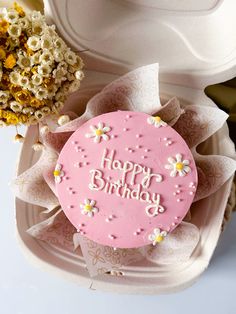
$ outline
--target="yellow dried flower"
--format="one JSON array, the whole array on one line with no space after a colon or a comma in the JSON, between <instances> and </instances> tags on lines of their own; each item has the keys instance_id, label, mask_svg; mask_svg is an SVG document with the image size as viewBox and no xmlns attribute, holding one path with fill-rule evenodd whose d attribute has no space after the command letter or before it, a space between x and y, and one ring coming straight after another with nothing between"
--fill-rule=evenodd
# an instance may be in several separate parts
<instances>
[{"instance_id":1,"label":"yellow dried flower","mask_svg":"<svg viewBox=\"0 0 236 314\"><path fill-rule=\"evenodd\" d=\"M33 74L37 74L38 73L37 68L39 67L36 66L32 68L31 71Z\"/></svg>"},{"instance_id":2,"label":"yellow dried flower","mask_svg":"<svg viewBox=\"0 0 236 314\"><path fill-rule=\"evenodd\" d=\"M10 54L6 59L4 63L4 67L8 69L12 69L16 64L16 59L13 54Z\"/></svg>"},{"instance_id":3,"label":"yellow dried flower","mask_svg":"<svg viewBox=\"0 0 236 314\"><path fill-rule=\"evenodd\" d=\"M0 33L1 35L6 34L9 26L9 24L6 20L2 19L4 20L0 20Z\"/></svg>"},{"instance_id":4,"label":"yellow dried flower","mask_svg":"<svg viewBox=\"0 0 236 314\"><path fill-rule=\"evenodd\" d=\"M28 118L25 114L19 113L15 113L11 111L7 110L4 110L0 109L0 119L8 125L12 125L23 124L27 122Z\"/></svg>"},{"instance_id":5,"label":"yellow dried flower","mask_svg":"<svg viewBox=\"0 0 236 314\"><path fill-rule=\"evenodd\" d=\"M11 83L9 88L10 92L13 96L18 92L22 90L23 89L19 86L12 84Z\"/></svg>"},{"instance_id":6,"label":"yellow dried flower","mask_svg":"<svg viewBox=\"0 0 236 314\"><path fill-rule=\"evenodd\" d=\"M44 103L35 97L31 97L30 105L35 108L37 108L41 107Z\"/></svg>"},{"instance_id":7,"label":"yellow dried flower","mask_svg":"<svg viewBox=\"0 0 236 314\"><path fill-rule=\"evenodd\" d=\"M28 46L26 42L23 43L22 41L24 47L26 50L27 55L30 56L34 55L34 51L28 47ZM27 42L27 39L26 40Z\"/></svg>"},{"instance_id":8,"label":"yellow dried flower","mask_svg":"<svg viewBox=\"0 0 236 314\"><path fill-rule=\"evenodd\" d=\"M48 88L46 87L50 87L54 84L55 80L51 77L47 77L49 78L45 78L43 81L43 82L44 87Z\"/></svg>"},{"instance_id":9,"label":"yellow dried flower","mask_svg":"<svg viewBox=\"0 0 236 314\"><path fill-rule=\"evenodd\" d=\"M0 47L0 60L5 60L6 56L6 53L3 47Z\"/></svg>"},{"instance_id":10,"label":"yellow dried flower","mask_svg":"<svg viewBox=\"0 0 236 314\"><path fill-rule=\"evenodd\" d=\"M16 2L14 2L13 6L15 10L16 10L20 17L24 17L25 15L25 13L22 7Z\"/></svg>"},{"instance_id":11,"label":"yellow dried flower","mask_svg":"<svg viewBox=\"0 0 236 314\"><path fill-rule=\"evenodd\" d=\"M5 73L3 73L0 85L3 90L4 90L8 89L10 85L10 81L9 76Z\"/></svg>"},{"instance_id":12,"label":"yellow dried flower","mask_svg":"<svg viewBox=\"0 0 236 314\"><path fill-rule=\"evenodd\" d=\"M29 104L31 100L31 97L29 92L25 90L21 90L21 91L15 93L14 96L17 102L18 102L22 105L25 106Z\"/></svg>"}]
</instances>

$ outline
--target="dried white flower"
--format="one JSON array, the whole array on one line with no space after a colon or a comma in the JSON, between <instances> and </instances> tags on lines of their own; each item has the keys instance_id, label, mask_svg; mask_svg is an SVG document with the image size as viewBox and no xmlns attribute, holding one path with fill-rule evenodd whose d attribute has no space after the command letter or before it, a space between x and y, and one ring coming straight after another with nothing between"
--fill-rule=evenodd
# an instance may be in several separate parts
<instances>
[{"instance_id":1,"label":"dried white flower","mask_svg":"<svg viewBox=\"0 0 236 314\"><path fill-rule=\"evenodd\" d=\"M8 99L9 99L10 93L8 91L4 91L0 90L0 104L4 104L7 103Z\"/></svg>"},{"instance_id":2,"label":"dried white flower","mask_svg":"<svg viewBox=\"0 0 236 314\"><path fill-rule=\"evenodd\" d=\"M84 73L80 70L77 70L75 73L75 77L76 79L81 81L84 77Z\"/></svg>"},{"instance_id":3,"label":"dried white flower","mask_svg":"<svg viewBox=\"0 0 236 314\"><path fill-rule=\"evenodd\" d=\"M54 50L53 53L54 60L57 62L60 62L64 60L64 56L62 52L58 50Z\"/></svg>"},{"instance_id":4,"label":"dried white flower","mask_svg":"<svg viewBox=\"0 0 236 314\"><path fill-rule=\"evenodd\" d=\"M27 71L29 71L31 68L32 62L31 64L31 59L25 54L18 54L18 58L17 63L19 66L21 68Z\"/></svg>"},{"instance_id":5,"label":"dried white flower","mask_svg":"<svg viewBox=\"0 0 236 314\"><path fill-rule=\"evenodd\" d=\"M69 87L69 90L67 90L71 93L72 93L78 90L80 86L80 81L79 80L76 80L72 81L72 82Z\"/></svg>"},{"instance_id":6,"label":"dried white flower","mask_svg":"<svg viewBox=\"0 0 236 314\"><path fill-rule=\"evenodd\" d=\"M22 105L19 103L15 101L11 101L13 102L10 102L10 107L13 112L21 112L22 110Z\"/></svg>"},{"instance_id":7,"label":"dried white flower","mask_svg":"<svg viewBox=\"0 0 236 314\"><path fill-rule=\"evenodd\" d=\"M33 22L39 22L43 23L44 21L44 16L38 11L32 11L31 15L30 15L32 23Z\"/></svg>"},{"instance_id":8,"label":"dried white flower","mask_svg":"<svg viewBox=\"0 0 236 314\"><path fill-rule=\"evenodd\" d=\"M19 37L21 35L21 31L22 31L20 26L19 25L13 24L14 25L10 25L8 28L8 32L9 36L14 38L15 37Z\"/></svg>"},{"instance_id":9,"label":"dried white flower","mask_svg":"<svg viewBox=\"0 0 236 314\"><path fill-rule=\"evenodd\" d=\"M19 84L21 77L22 76L18 73L20 72L12 71L9 75L10 82L15 85L19 85L20 83Z\"/></svg>"},{"instance_id":10,"label":"dried white flower","mask_svg":"<svg viewBox=\"0 0 236 314\"><path fill-rule=\"evenodd\" d=\"M52 46L52 38L48 35L43 35L41 39L41 48L44 49L50 49Z\"/></svg>"},{"instance_id":11,"label":"dried white flower","mask_svg":"<svg viewBox=\"0 0 236 314\"><path fill-rule=\"evenodd\" d=\"M34 51L35 51L39 50L41 46L41 42L40 37L36 36L32 36L27 40L27 44L30 49Z\"/></svg>"},{"instance_id":12,"label":"dried white flower","mask_svg":"<svg viewBox=\"0 0 236 314\"><path fill-rule=\"evenodd\" d=\"M44 49L43 52L39 58L40 63L47 64L51 64L53 61L53 56L48 49Z\"/></svg>"},{"instance_id":13,"label":"dried white flower","mask_svg":"<svg viewBox=\"0 0 236 314\"><path fill-rule=\"evenodd\" d=\"M47 98L47 96L48 92L46 88L42 87L39 87L38 90L37 90L35 95L37 99L42 100L46 98Z\"/></svg>"},{"instance_id":14,"label":"dried white flower","mask_svg":"<svg viewBox=\"0 0 236 314\"><path fill-rule=\"evenodd\" d=\"M6 12L5 14L5 18L9 23L13 23L12 24L17 22L19 18L19 16L17 12L13 9L9 9L4 12Z\"/></svg>"},{"instance_id":15,"label":"dried white flower","mask_svg":"<svg viewBox=\"0 0 236 314\"><path fill-rule=\"evenodd\" d=\"M73 65L76 63L77 59L76 56L77 58L76 54L69 49L66 50L68 51L66 51L64 56L65 60L68 64Z\"/></svg>"},{"instance_id":16,"label":"dried white flower","mask_svg":"<svg viewBox=\"0 0 236 314\"><path fill-rule=\"evenodd\" d=\"M48 77L51 72L52 68L47 64L44 64L38 67L38 74L39 74L45 77Z\"/></svg>"},{"instance_id":17,"label":"dried white flower","mask_svg":"<svg viewBox=\"0 0 236 314\"><path fill-rule=\"evenodd\" d=\"M55 40L54 45L55 49L60 50L58 51L62 51L65 50L66 46L64 41L60 38L59 38Z\"/></svg>"},{"instance_id":18,"label":"dried white flower","mask_svg":"<svg viewBox=\"0 0 236 314\"><path fill-rule=\"evenodd\" d=\"M51 111L51 109L47 106L45 106L41 108L41 111L46 115L48 115Z\"/></svg>"},{"instance_id":19,"label":"dried white flower","mask_svg":"<svg viewBox=\"0 0 236 314\"><path fill-rule=\"evenodd\" d=\"M43 32L43 24L39 22L35 22L37 23L32 23L32 33L36 35L41 35Z\"/></svg>"},{"instance_id":20,"label":"dried white flower","mask_svg":"<svg viewBox=\"0 0 236 314\"><path fill-rule=\"evenodd\" d=\"M31 107L27 107L23 108L22 112L25 114L33 114L34 113L34 109Z\"/></svg>"},{"instance_id":21,"label":"dried white flower","mask_svg":"<svg viewBox=\"0 0 236 314\"><path fill-rule=\"evenodd\" d=\"M35 64L39 64L40 60L39 62L40 55L41 57L41 52L39 51L35 53L29 58L31 59L31 63L35 65Z\"/></svg>"},{"instance_id":22,"label":"dried white flower","mask_svg":"<svg viewBox=\"0 0 236 314\"><path fill-rule=\"evenodd\" d=\"M29 27L30 23L28 17L24 16L26 17L21 18L18 23L21 27L23 29L27 29Z\"/></svg>"},{"instance_id":23,"label":"dried white flower","mask_svg":"<svg viewBox=\"0 0 236 314\"><path fill-rule=\"evenodd\" d=\"M42 75L35 73L37 74L34 74L31 78L31 80L32 84L38 86L42 84L43 80L43 79Z\"/></svg>"},{"instance_id":24,"label":"dried white flower","mask_svg":"<svg viewBox=\"0 0 236 314\"><path fill-rule=\"evenodd\" d=\"M35 111L35 118L39 121L44 119L45 118L45 114L40 110L36 110L38 111Z\"/></svg>"},{"instance_id":25,"label":"dried white flower","mask_svg":"<svg viewBox=\"0 0 236 314\"><path fill-rule=\"evenodd\" d=\"M29 80L28 77L24 76L21 76L19 80L19 85L22 86L23 89L27 89L29 84Z\"/></svg>"}]
</instances>

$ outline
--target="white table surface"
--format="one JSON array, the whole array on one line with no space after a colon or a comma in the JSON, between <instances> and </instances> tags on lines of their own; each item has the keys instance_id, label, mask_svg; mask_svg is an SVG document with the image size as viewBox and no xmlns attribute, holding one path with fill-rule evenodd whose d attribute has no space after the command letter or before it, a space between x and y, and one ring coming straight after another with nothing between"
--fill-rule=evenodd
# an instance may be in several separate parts
<instances>
[{"instance_id":1,"label":"white table surface","mask_svg":"<svg viewBox=\"0 0 236 314\"><path fill-rule=\"evenodd\" d=\"M17 242L15 220L14 197L8 185L15 172L15 163L21 146L12 142L15 133L14 128L0 129L0 185L1 189L0 228L0 246L1 250L0 259L0 314L70 314L74 313L87 314L113 313L132 314L146 313L171 314L175 313L188 314L212 313L217 314L236 314L236 213L221 238L209 268L195 285L184 291L172 295L152 296L143 296L117 295L88 290L58 277L54 274L46 273L30 264L22 253Z\"/></svg>"}]
</instances>

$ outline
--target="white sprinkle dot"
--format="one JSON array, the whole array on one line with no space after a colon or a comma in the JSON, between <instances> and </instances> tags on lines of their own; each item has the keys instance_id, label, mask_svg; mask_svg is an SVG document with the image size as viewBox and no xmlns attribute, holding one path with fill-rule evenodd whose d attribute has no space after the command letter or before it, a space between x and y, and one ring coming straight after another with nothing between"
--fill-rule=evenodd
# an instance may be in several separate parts
<instances>
[{"instance_id":1,"label":"white sprinkle dot","mask_svg":"<svg viewBox=\"0 0 236 314\"><path fill-rule=\"evenodd\" d=\"M74 145L78 144L77 143L77 141L72 141L71 143Z\"/></svg>"},{"instance_id":2,"label":"white sprinkle dot","mask_svg":"<svg viewBox=\"0 0 236 314\"><path fill-rule=\"evenodd\" d=\"M82 158L86 158L88 156L86 155L82 155Z\"/></svg>"},{"instance_id":3,"label":"white sprinkle dot","mask_svg":"<svg viewBox=\"0 0 236 314\"><path fill-rule=\"evenodd\" d=\"M189 194L192 195L194 194L193 191L190 191Z\"/></svg>"},{"instance_id":4,"label":"white sprinkle dot","mask_svg":"<svg viewBox=\"0 0 236 314\"><path fill-rule=\"evenodd\" d=\"M136 138L140 138L141 136L142 135L138 134L137 133Z\"/></svg>"},{"instance_id":5,"label":"white sprinkle dot","mask_svg":"<svg viewBox=\"0 0 236 314\"><path fill-rule=\"evenodd\" d=\"M125 131L129 131L128 130L127 128L123 128L124 133Z\"/></svg>"},{"instance_id":6,"label":"white sprinkle dot","mask_svg":"<svg viewBox=\"0 0 236 314\"><path fill-rule=\"evenodd\" d=\"M148 157L146 156L141 156L142 159L146 159Z\"/></svg>"},{"instance_id":7,"label":"white sprinkle dot","mask_svg":"<svg viewBox=\"0 0 236 314\"><path fill-rule=\"evenodd\" d=\"M180 194L181 190L177 190L176 193L179 194Z\"/></svg>"},{"instance_id":8,"label":"white sprinkle dot","mask_svg":"<svg viewBox=\"0 0 236 314\"><path fill-rule=\"evenodd\" d=\"M143 151L148 152L150 151L150 149L146 149Z\"/></svg>"},{"instance_id":9,"label":"white sprinkle dot","mask_svg":"<svg viewBox=\"0 0 236 314\"><path fill-rule=\"evenodd\" d=\"M129 151L129 148L127 147L124 149L127 151Z\"/></svg>"},{"instance_id":10,"label":"white sprinkle dot","mask_svg":"<svg viewBox=\"0 0 236 314\"><path fill-rule=\"evenodd\" d=\"M108 235L109 238L113 240L116 238L115 236L110 234L111 235Z\"/></svg>"},{"instance_id":11,"label":"white sprinkle dot","mask_svg":"<svg viewBox=\"0 0 236 314\"><path fill-rule=\"evenodd\" d=\"M105 219L106 222L110 222L110 219L108 218Z\"/></svg>"},{"instance_id":12,"label":"white sprinkle dot","mask_svg":"<svg viewBox=\"0 0 236 314\"><path fill-rule=\"evenodd\" d=\"M166 141L169 139L165 137L163 140Z\"/></svg>"},{"instance_id":13,"label":"white sprinkle dot","mask_svg":"<svg viewBox=\"0 0 236 314\"><path fill-rule=\"evenodd\" d=\"M177 220L178 220L178 216L173 217Z\"/></svg>"},{"instance_id":14,"label":"white sprinkle dot","mask_svg":"<svg viewBox=\"0 0 236 314\"><path fill-rule=\"evenodd\" d=\"M83 231L81 231L81 235L85 235L85 232Z\"/></svg>"},{"instance_id":15,"label":"white sprinkle dot","mask_svg":"<svg viewBox=\"0 0 236 314\"><path fill-rule=\"evenodd\" d=\"M165 146L169 146L169 143L166 143Z\"/></svg>"},{"instance_id":16,"label":"white sprinkle dot","mask_svg":"<svg viewBox=\"0 0 236 314\"><path fill-rule=\"evenodd\" d=\"M143 146L138 145L137 144L136 149L139 149Z\"/></svg>"},{"instance_id":17,"label":"white sprinkle dot","mask_svg":"<svg viewBox=\"0 0 236 314\"><path fill-rule=\"evenodd\" d=\"M177 184L176 186L175 184L175 188L179 188L181 186Z\"/></svg>"},{"instance_id":18,"label":"white sprinkle dot","mask_svg":"<svg viewBox=\"0 0 236 314\"><path fill-rule=\"evenodd\" d=\"M168 144L171 145L172 143L172 141L168 141Z\"/></svg>"},{"instance_id":19,"label":"white sprinkle dot","mask_svg":"<svg viewBox=\"0 0 236 314\"><path fill-rule=\"evenodd\" d=\"M129 153L133 153L134 151L131 149L129 149Z\"/></svg>"},{"instance_id":20,"label":"white sprinkle dot","mask_svg":"<svg viewBox=\"0 0 236 314\"><path fill-rule=\"evenodd\" d=\"M126 117L128 120L131 116L130 115L126 115Z\"/></svg>"},{"instance_id":21,"label":"white sprinkle dot","mask_svg":"<svg viewBox=\"0 0 236 314\"><path fill-rule=\"evenodd\" d=\"M190 182L189 187L192 187L194 184L194 182Z\"/></svg>"},{"instance_id":22,"label":"white sprinkle dot","mask_svg":"<svg viewBox=\"0 0 236 314\"><path fill-rule=\"evenodd\" d=\"M177 199L177 202L181 202L181 199Z\"/></svg>"},{"instance_id":23,"label":"white sprinkle dot","mask_svg":"<svg viewBox=\"0 0 236 314\"><path fill-rule=\"evenodd\" d=\"M71 209L75 206L71 205L68 205L67 208L69 209Z\"/></svg>"},{"instance_id":24,"label":"white sprinkle dot","mask_svg":"<svg viewBox=\"0 0 236 314\"><path fill-rule=\"evenodd\" d=\"M173 195L176 196L176 192L173 192Z\"/></svg>"},{"instance_id":25,"label":"white sprinkle dot","mask_svg":"<svg viewBox=\"0 0 236 314\"><path fill-rule=\"evenodd\" d=\"M177 224L174 222L173 221L172 226L175 226Z\"/></svg>"}]
</instances>

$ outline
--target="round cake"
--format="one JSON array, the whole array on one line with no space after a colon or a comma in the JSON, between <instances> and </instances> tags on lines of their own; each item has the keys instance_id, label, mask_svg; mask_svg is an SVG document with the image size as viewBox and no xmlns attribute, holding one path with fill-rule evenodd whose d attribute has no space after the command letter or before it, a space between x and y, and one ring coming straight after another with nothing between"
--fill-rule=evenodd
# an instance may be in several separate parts
<instances>
[{"instance_id":1,"label":"round cake","mask_svg":"<svg viewBox=\"0 0 236 314\"><path fill-rule=\"evenodd\" d=\"M74 132L61 151L54 173L57 191L60 203L67 217L80 234L100 244L120 248L133 248L161 242L182 221L190 207L194 197L197 185L197 172L194 160L190 150L181 136L158 116L153 117L140 112L117 111L95 117L85 123Z\"/></svg>"}]
</instances>

